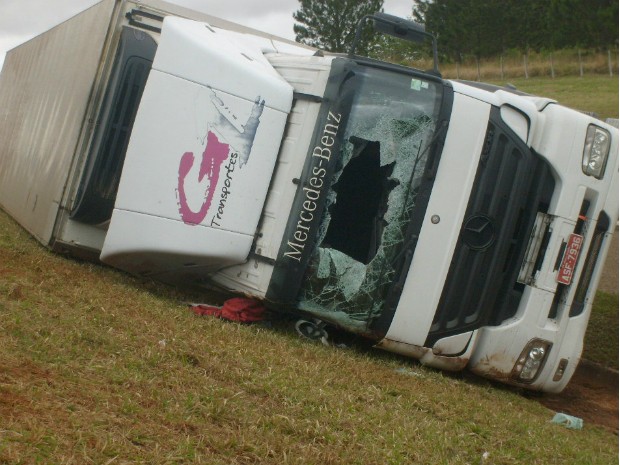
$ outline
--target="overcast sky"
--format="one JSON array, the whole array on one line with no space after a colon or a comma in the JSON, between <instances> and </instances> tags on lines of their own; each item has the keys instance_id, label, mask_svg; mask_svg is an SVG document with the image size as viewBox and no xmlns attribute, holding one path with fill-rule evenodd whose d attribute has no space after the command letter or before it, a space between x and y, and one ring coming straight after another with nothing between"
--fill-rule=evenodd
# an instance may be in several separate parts
<instances>
[{"instance_id":1,"label":"overcast sky","mask_svg":"<svg viewBox=\"0 0 620 465\"><path fill-rule=\"evenodd\" d=\"M0 68L4 59L5 52L34 36L48 29L78 12L96 3L99 0L0 0ZM299 2L295 0L167 0L173 3L287 38L294 39L292 14L299 8ZM413 0L384 0L384 12L403 17L411 16Z\"/></svg>"}]
</instances>

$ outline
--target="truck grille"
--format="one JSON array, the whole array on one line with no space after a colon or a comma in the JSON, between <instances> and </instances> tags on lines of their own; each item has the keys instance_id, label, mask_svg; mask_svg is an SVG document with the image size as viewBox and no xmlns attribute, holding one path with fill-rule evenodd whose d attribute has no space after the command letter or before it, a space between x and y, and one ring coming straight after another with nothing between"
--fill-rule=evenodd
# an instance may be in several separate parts
<instances>
[{"instance_id":1,"label":"truck grille","mask_svg":"<svg viewBox=\"0 0 620 465\"><path fill-rule=\"evenodd\" d=\"M437 340L447 336L473 330L485 325L494 325L514 315L519 304L524 288L517 280L527 247L529 236L538 212L546 212L554 189L555 184L548 165L512 133L501 120L498 109L493 109L474 184L449 271L435 317L425 345L431 348Z\"/></svg>"}]
</instances>

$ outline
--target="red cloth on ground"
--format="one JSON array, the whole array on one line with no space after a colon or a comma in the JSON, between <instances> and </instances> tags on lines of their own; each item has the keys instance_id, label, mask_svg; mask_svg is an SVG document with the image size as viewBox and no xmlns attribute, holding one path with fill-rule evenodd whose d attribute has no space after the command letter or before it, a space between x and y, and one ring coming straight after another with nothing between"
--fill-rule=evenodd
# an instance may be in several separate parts
<instances>
[{"instance_id":1,"label":"red cloth on ground","mask_svg":"<svg viewBox=\"0 0 620 465\"><path fill-rule=\"evenodd\" d=\"M222 307L218 307L201 304L192 305L191 307L193 312L201 316L214 316L231 321L250 323L264 320L264 313L266 309L261 302L253 299L238 297L227 300Z\"/></svg>"}]
</instances>

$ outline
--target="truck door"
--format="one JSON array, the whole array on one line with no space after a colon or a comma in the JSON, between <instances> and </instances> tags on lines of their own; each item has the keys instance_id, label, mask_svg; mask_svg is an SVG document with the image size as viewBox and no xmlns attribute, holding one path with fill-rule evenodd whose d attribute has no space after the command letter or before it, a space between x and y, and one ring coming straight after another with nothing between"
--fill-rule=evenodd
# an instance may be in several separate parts
<instances>
[{"instance_id":1,"label":"truck door","mask_svg":"<svg viewBox=\"0 0 620 465\"><path fill-rule=\"evenodd\" d=\"M282 138L286 119L292 103L292 89L269 64L258 47L252 47L251 37L232 38L206 24L168 16L164 21L160 40L131 134L112 217L101 254L101 261L133 273L153 275L172 280L190 275L202 275L220 268L245 261L250 250Z\"/></svg>"}]
</instances>

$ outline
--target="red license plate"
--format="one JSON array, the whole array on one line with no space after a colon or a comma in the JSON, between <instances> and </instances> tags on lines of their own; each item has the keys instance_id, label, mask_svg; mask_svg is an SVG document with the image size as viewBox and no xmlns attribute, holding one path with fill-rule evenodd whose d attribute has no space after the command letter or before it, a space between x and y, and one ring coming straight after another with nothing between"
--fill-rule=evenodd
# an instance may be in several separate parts
<instances>
[{"instance_id":1,"label":"red license plate","mask_svg":"<svg viewBox=\"0 0 620 465\"><path fill-rule=\"evenodd\" d=\"M558 283L568 285L571 283L575 267L580 253L584 238L580 235L576 234L571 234L568 240L560 268L556 279Z\"/></svg>"}]
</instances>

